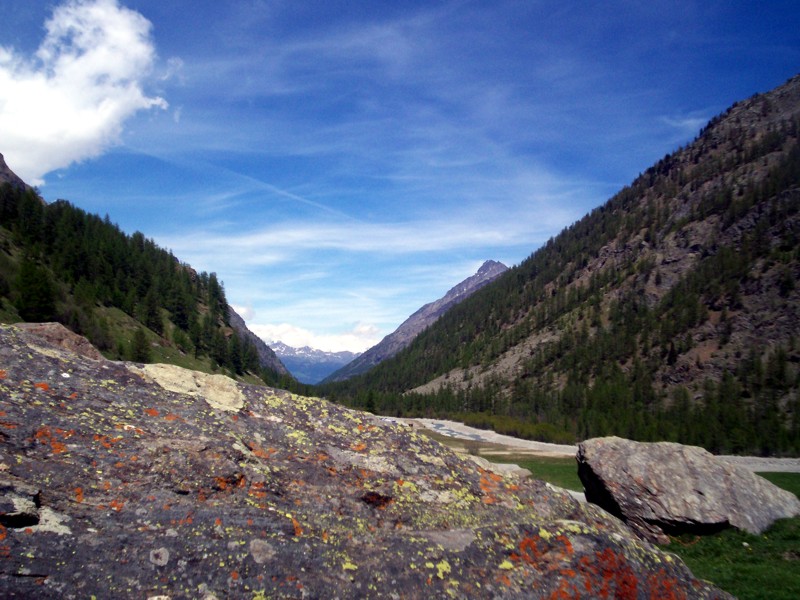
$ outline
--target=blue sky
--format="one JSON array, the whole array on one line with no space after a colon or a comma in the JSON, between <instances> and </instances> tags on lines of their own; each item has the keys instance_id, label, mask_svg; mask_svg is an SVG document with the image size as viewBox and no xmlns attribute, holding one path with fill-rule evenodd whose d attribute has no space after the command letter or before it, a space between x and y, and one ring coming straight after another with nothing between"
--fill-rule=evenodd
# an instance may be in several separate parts
<instances>
[{"instance_id":1,"label":"blue sky","mask_svg":"<svg viewBox=\"0 0 800 600\"><path fill-rule=\"evenodd\" d=\"M139 230L199 270L215 271L224 282L228 299L261 337L331 350L364 350L395 329L408 315L476 271L485 258L516 265L550 237L603 202L659 158L693 139L704 122L736 101L777 86L800 71L800 5L795 1L441 1L437 2L97 0L0 1L0 150L11 167L50 200L64 197L88 211L109 216L129 233Z\"/></svg>"}]
</instances>

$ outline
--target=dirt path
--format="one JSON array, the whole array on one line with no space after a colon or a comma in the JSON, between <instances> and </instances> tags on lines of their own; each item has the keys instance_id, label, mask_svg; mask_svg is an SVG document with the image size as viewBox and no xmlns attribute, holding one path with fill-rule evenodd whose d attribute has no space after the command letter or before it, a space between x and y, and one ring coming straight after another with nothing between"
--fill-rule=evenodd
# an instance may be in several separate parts
<instances>
[{"instance_id":1,"label":"dirt path","mask_svg":"<svg viewBox=\"0 0 800 600\"><path fill-rule=\"evenodd\" d=\"M499 434L492 431L473 428L458 422L434 419L397 419L397 421L405 423L412 427L427 429L451 438L497 445L496 449L491 449L491 454L497 455L508 454L524 454L567 457L574 457L577 451L577 445L563 445L532 441ZM789 472L800 473L800 458L772 458L737 456L721 456L722 459L749 469L753 471L768 472Z\"/></svg>"}]
</instances>

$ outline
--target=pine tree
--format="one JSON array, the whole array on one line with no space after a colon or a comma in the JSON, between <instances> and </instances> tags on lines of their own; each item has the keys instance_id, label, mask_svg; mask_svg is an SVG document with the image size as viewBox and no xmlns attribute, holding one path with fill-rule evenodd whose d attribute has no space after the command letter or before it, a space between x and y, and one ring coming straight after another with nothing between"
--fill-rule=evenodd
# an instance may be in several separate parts
<instances>
[{"instance_id":1,"label":"pine tree","mask_svg":"<svg viewBox=\"0 0 800 600\"><path fill-rule=\"evenodd\" d=\"M40 268L32 259L26 258L21 263L16 283L18 296L15 304L21 318L30 322L41 322L53 320L56 316L55 295L55 288L46 269Z\"/></svg>"},{"instance_id":2,"label":"pine tree","mask_svg":"<svg viewBox=\"0 0 800 600\"><path fill-rule=\"evenodd\" d=\"M147 363L151 360L150 346L143 328L137 328L133 336L130 355L132 362Z\"/></svg>"}]
</instances>

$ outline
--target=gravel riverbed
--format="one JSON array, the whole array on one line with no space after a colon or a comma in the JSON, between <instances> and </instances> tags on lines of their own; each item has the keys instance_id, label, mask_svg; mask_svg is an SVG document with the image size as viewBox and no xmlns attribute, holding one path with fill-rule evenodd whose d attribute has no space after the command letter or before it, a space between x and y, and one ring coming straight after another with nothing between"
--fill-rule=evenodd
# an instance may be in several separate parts
<instances>
[{"instance_id":1,"label":"gravel riverbed","mask_svg":"<svg viewBox=\"0 0 800 600\"><path fill-rule=\"evenodd\" d=\"M421 419L392 419L415 428L424 428L455 439L488 443L506 447L492 454L511 453L518 453L538 455L572 457L577 453L577 445L553 444L522 439L496 433L492 431L474 428L461 423L446 420L419 418ZM730 462L757 472L791 472L800 473L800 458L785 458L724 455L719 457Z\"/></svg>"}]
</instances>

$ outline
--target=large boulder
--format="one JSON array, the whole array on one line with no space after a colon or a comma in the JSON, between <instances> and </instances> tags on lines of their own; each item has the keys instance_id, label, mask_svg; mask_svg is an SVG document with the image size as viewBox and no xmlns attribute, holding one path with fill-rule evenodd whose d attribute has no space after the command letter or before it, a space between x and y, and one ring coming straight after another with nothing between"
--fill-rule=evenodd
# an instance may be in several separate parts
<instances>
[{"instance_id":1,"label":"large boulder","mask_svg":"<svg viewBox=\"0 0 800 600\"><path fill-rule=\"evenodd\" d=\"M200 598L547 598L654 597L729 598L727 594L695 578L680 560L635 537L620 521L595 506L583 504L537 480L511 477L463 458L411 429L317 399L177 369L88 360L13 327L0 326L0 587L2 598Z\"/></svg>"},{"instance_id":2,"label":"large boulder","mask_svg":"<svg viewBox=\"0 0 800 600\"><path fill-rule=\"evenodd\" d=\"M584 485L587 500L604 508L624 521L642 538L653 542L668 543L670 534L689 532L703 534L733 527L755 534L762 532L778 519L800 515L800 500L793 494L778 487L747 469L720 459L701 448L673 443L640 443L616 437L590 439L580 444L577 456L579 476Z\"/></svg>"}]
</instances>

